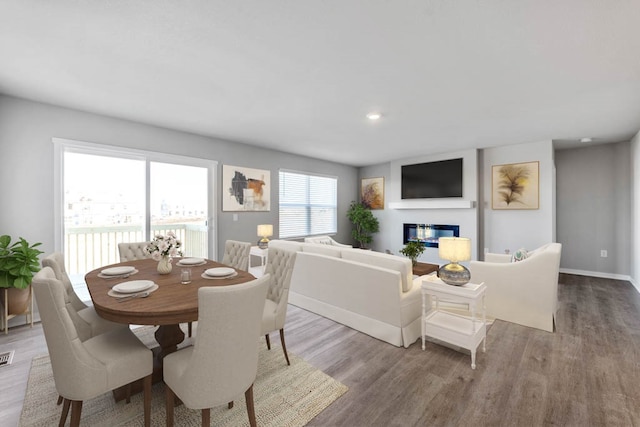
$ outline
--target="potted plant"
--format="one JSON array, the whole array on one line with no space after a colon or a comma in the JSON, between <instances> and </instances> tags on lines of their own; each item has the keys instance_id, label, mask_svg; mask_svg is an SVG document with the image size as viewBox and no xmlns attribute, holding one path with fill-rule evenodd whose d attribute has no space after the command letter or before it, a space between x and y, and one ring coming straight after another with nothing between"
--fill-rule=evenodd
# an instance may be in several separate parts
<instances>
[{"instance_id":1,"label":"potted plant","mask_svg":"<svg viewBox=\"0 0 640 427\"><path fill-rule=\"evenodd\" d=\"M418 241L409 241L399 252L405 256L410 258L414 267L417 262L418 257L424 252L425 248L424 244Z\"/></svg>"},{"instance_id":2,"label":"potted plant","mask_svg":"<svg viewBox=\"0 0 640 427\"><path fill-rule=\"evenodd\" d=\"M28 289L30 285L35 272L39 271L40 267L39 256L43 252L35 248L42 243L36 243L31 245L24 239L20 236L19 240L11 245L11 237L3 234L0 238L0 288L8 288L7 296L7 300L2 302L8 307L9 314L21 314L26 312L28 306L30 293ZM2 293L4 299L5 292Z\"/></svg>"},{"instance_id":3,"label":"potted plant","mask_svg":"<svg viewBox=\"0 0 640 427\"><path fill-rule=\"evenodd\" d=\"M352 230L352 237L359 242L362 249L367 249L369 243L373 241L372 234L379 231L379 224L378 220L367 206L362 203L352 201L346 216L356 228Z\"/></svg>"}]
</instances>

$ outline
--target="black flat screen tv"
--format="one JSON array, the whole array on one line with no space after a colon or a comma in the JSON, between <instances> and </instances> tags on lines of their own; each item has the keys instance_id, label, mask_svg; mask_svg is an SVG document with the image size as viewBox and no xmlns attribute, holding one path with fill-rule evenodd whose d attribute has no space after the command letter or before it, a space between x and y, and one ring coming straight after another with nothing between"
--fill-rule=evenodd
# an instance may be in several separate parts
<instances>
[{"instance_id":1,"label":"black flat screen tv","mask_svg":"<svg viewBox=\"0 0 640 427\"><path fill-rule=\"evenodd\" d=\"M401 199L407 199L443 198L463 197L463 158L454 159L416 164L404 165L401 168Z\"/></svg>"}]
</instances>

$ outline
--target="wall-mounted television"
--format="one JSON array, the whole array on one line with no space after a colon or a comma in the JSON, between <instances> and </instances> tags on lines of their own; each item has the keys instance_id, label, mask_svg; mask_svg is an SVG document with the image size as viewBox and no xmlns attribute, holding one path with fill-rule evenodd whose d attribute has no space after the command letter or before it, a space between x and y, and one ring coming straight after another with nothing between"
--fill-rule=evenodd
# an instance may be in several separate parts
<instances>
[{"instance_id":1,"label":"wall-mounted television","mask_svg":"<svg viewBox=\"0 0 640 427\"><path fill-rule=\"evenodd\" d=\"M446 160L406 165L401 166L401 199L407 199L444 198L463 197L463 159L460 158Z\"/></svg>"}]
</instances>

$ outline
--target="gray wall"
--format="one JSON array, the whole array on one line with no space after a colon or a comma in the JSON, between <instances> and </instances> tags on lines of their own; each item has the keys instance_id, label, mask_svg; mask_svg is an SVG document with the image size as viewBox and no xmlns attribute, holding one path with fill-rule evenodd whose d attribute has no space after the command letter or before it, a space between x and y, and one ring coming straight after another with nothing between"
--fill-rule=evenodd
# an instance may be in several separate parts
<instances>
[{"instance_id":1,"label":"gray wall","mask_svg":"<svg viewBox=\"0 0 640 427\"><path fill-rule=\"evenodd\" d=\"M558 214L557 219L558 241L563 244L561 267L570 270L579 270L586 272L610 273L614 275L628 275L632 274L630 253L631 243L631 166L630 143L605 144L574 149L556 151L557 179L557 198ZM600 256L600 250L606 250L609 255L605 258Z\"/></svg>"},{"instance_id":2,"label":"gray wall","mask_svg":"<svg viewBox=\"0 0 640 427\"><path fill-rule=\"evenodd\" d=\"M217 182L221 182L222 164L271 170L271 194L273 207L270 212L239 212L237 221L233 221L233 212L221 212L221 198L218 187L217 218L218 255L222 253L225 239L234 239L254 242L258 240L256 224L269 223L274 224L275 239L278 231L278 172L280 168L338 176L338 233L335 240L350 242L351 225L345 217L349 202L357 197L358 181L358 168L256 147L142 124L5 96L0 96L0 220L0 234L10 234L15 238L21 236L32 242L43 242L42 249L47 253L54 250L53 179L54 160L52 138L55 137L209 159L218 161Z\"/></svg>"}]
</instances>

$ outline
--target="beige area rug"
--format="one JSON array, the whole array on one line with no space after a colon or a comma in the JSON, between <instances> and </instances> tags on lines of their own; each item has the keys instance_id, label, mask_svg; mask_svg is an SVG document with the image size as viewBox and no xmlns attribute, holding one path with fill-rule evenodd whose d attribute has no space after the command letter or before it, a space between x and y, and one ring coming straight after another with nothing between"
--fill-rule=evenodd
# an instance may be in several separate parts
<instances>
[{"instance_id":1,"label":"beige area rug","mask_svg":"<svg viewBox=\"0 0 640 427\"><path fill-rule=\"evenodd\" d=\"M347 391L347 387L289 352L291 366L287 366L280 346L273 346L271 351L267 350L263 338L261 342L257 380L254 384L254 400L258 426L303 426ZM53 426L58 424L62 406L56 406L57 396L49 358L48 355L33 358L19 427ZM133 396L129 404L114 401L110 392L83 403L81 425L92 426L144 426L142 393ZM229 411L226 405L211 409L211 424L217 426L249 426L244 394ZM153 385L152 410L152 426L165 426L164 384ZM175 408L175 426L201 426L201 411L191 410L181 405ZM134 331L146 345L153 344L153 327L143 327Z\"/></svg>"}]
</instances>

